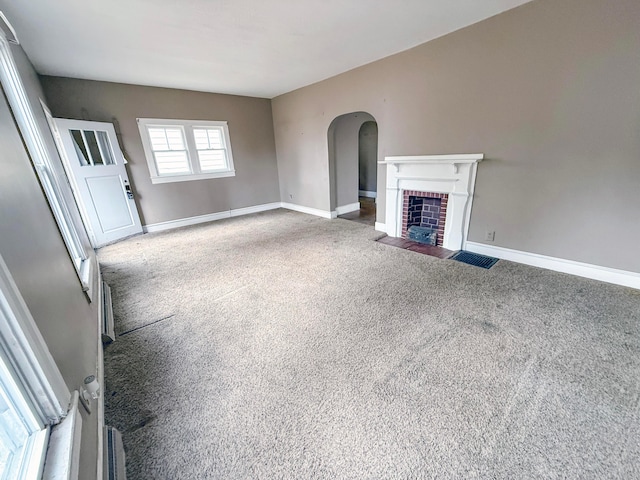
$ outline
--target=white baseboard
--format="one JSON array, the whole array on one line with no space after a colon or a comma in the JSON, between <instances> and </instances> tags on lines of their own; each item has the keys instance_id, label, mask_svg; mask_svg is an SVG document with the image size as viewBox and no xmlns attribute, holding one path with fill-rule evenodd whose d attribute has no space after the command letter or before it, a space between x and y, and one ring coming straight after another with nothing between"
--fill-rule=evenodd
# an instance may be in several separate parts
<instances>
[{"instance_id":1,"label":"white baseboard","mask_svg":"<svg viewBox=\"0 0 640 480\"><path fill-rule=\"evenodd\" d=\"M371 191L359 190L359 196L362 197L373 198L377 198L377 192L373 191Z\"/></svg>"},{"instance_id":2,"label":"white baseboard","mask_svg":"<svg viewBox=\"0 0 640 480\"><path fill-rule=\"evenodd\" d=\"M274 203L265 204L209 214L156 223L143 226L143 232L148 233L157 232L181 227L214 221L254 213L280 208L281 202L272 202Z\"/></svg>"},{"instance_id":3,"label":"white baseboard","mask_svg":"<svg viewBox=\"0 0 640 480\"><path fill-rule=\"evenodd\" d=\"M378 222L375 222L375 226L374 227L376 231L387 233L386 224Z\"/></svg>"},{"instance_id":4,"label":"white baseboard","mask_svg":"<svg viewBox=\"0 0 640 480\"><path fill-rule=\"evenodd\" d=\"M203 223L234 217L271 210L279 208L283 208L328 219L336 218L338 214L338 210L334 211L327 211L285 202L272 202L274 203L265 204L209 214L185 218L145 225L143 227L144 233L151 233ZM353 211L359 210L361 204L355 203L340 208L340 214L347 213Z\"/></svg>"},{"instance_id":5,"label":"white baseboard","mask_svg":"<svg viewBox=\"0 0 640 480\"><path fill-rule=\"evenodd\" d=\"M361 203L357 202L356 203L348 204L349 205L340 206L335 209L336 216L345 214L360 210L360 204Z\"/></svg>"},{"instance_id":6,"label":"white baseboard","mask_svg":"<svg viewBox=\"0 0 640 480\"><path fill-rule=\"evenodd\" d=\"M281 202L274 202L272 203L259 205L230 210L230 217L233 217L245 215L281 208Z\"/></svg>"},{"instance_id":7,"label":"white baseboard","mask_svg":"<svg viewBox=\"0 0 640 480\"><path fill-rule=\"evenodd\" d=\"M185 218L152 224L144 225L142 230L146 233L150 233L173 229L196 224L209 222L227 218L230 218L230 211L221 212Z\"/></svg>"},{"instance_id":8,"label":"white baseboard","mask_svg":"<svg viewBox=\"0 0 640 480\"><path fill-rule=\"evenodd\" d=\"M333 212L303 206L285 202L281 202L281 207L287 209L299 212L317 216L330 219L336 218L335 211Z\"/></svg>"},{"instance_id":9,"label":"white baseboard","mask_svg":"<svg viewBox=\"0 0 640 480\"><path fill-rule=\"evenodd\" d=\"M553 257L532 253L520 251L468 241L465 248L468 251L524 264L579 276L633 288L640 289L640 273L633 272L589 264Z\"/></svg>"}]
</instances>

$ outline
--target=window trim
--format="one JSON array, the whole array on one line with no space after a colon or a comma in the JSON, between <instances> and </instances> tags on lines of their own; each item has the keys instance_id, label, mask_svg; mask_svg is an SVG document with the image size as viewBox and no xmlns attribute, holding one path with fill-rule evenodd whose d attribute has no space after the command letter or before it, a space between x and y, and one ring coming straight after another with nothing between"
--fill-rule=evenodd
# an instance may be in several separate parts
<instances>
[{"instance_id":1,"label":"window trim","mask_svg":"<svg viewBox=\"0 0 640 480\"><path fill-rule=\"evenodd\" d=\"M52 114L49 108L41 98L40 103L52 136L57 151L60 157L61 163L73 194L77 188L74 178L69 169L68 162L64 148L61 142L60 136ZM93 267L93 260L87 255L81 263L77 271L83 290L88 297L89 301L93 301L94 296ZM80 204L76 203L83 224L88 235L93 239L93 233L86 225L89 223L84 220L88 217Z\"/></svg>"},{"instance_id":2,"label":"window trim","mask_svg":"<svg viewBox=\"0 0 640 480\"><path fill-rule=\"evenodd\" d=\"M73 221L67 204L61 191L58 177L52 165L50 153L45 145L43 135L34 116L34 112L27 95L14 59L9 41L4 30L0 27L0 80L17 125L23 139L40 183L47 199L62 238L83 290L90 295L90 274L91 270L90 259L81 242L78 231Z\"/></svg>"},{"instance_id":3,"label":"window trim","mask_svg":"<svg viewBox=\"0 0 640 480\"><path fill-rule=\"evenodd\" d=\"M5 464L3 475L12 474L17 478L40 478L44 463L46 449L50 431L48 425L44 423L33 404L25 393L16 370L2 348L0 352L0 386L3 390L3 394L12 408L14 417L17 416L25 431L24 444L9 458L9 462ZM8 324L5 313L4 308L0 312L2 325ZM14 437L8 432L12 440Z\"/></svg>"},{"instance_id":4,"label":"window trim","mask_svg":"<svg viewBox=\"0 0 640 480\"><path fill-rule=\"evenodd\" d=\"M235 176L235 173L232 150L227 121L220 121L181 120L171 119L144 118L136 118L150 174L150 179L153 184L169 183L186 181L230 177ZM183 131L187 156L191 172L177 175L162 175L158 174L154 156L148 133L147 127L181 127ZM222 129L227 156L227 167L223 170L202 172L193 133L194 128L207 128L216 127Z\"/></svg>"},{"instance_id":5,"label":"window trim","mask_svg":"<svg viewBox=\"0 0 640 480\"><path fill-rule=\"evenodd\" d=\"M36 409L35 414L46 425L58 424L66 414L71 397L70 392L39 330L1 255L0 257L0 347L6 357L6 360L16 373L25 390L27 397Z\"/></svg>"}]
</instances>

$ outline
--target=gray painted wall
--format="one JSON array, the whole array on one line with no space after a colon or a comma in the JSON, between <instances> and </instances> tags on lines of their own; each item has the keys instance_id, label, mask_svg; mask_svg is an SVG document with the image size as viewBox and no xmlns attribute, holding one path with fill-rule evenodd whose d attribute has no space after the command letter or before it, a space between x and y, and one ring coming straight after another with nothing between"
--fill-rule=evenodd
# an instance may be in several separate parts
<instances>
[{"instance_id":1,"label":"gray painted wall","mask_svg":"<svg viewBox=\"0 0 640 480\"><path fill-rule=\"evenodd\" d=\"M359 131L359 149L358 153L359 161L359 190L371 192L377 192L377 163L378 129L375 121L364 122Z\"/></svg>"},{"instance_id":2,"label":"gray painted wall","mask_svg":"<svg viewBox=\"0 0 640 480\"><path fill-rule=\"evenodd\" d=\"M483 242L485 228L497 231L494 245L620 269L640 272L638 241L640 237L640 57L640 3L636 0L537 0L428 43L274 99L272 103L281 193L293 192L301 205L327 210L329 203L329 176L326 132L332 120L343 113L366 110L376 118L379 130L379 156L484 152L487 160L479 165L469 240ZM387 172L378 168L378 191L383 193ZM377 220L384 223L384 195L379 196Z\"/></svg>"},{"instance_id":3,"label":"gray painted wall","mask_svg":"<svg viewBox=\"0 0 640 480\"><path fill-rule=\"evenodd\" d=\"M70 391L77 390L87 375L96 373L98 331L97 303L89 303L84 293L57 226L5 99L0 97L0 163L2 170L0 177L0 251ZM20 47L14 46L12 50L37 121L45 135L47 144L58 168L62 168L39 101L43 96L36 73ZM98 434L97 414L88 415L81 409L83 419L80 464L80 478L95 478ZM79 222L79 213L74 209L73 215ZM84 242L88 245L86 234L81 230ZM71 197L71 192L66 190L66 196Z\"/></svg>"},{"instance_id":4,"label":"gray painted wall","mask_svg":"<svg viewBox=\"0 0 640 480\"><path fill-rule=\"evenodd\" d=\"M121 145L128 156L129 175L135 191L143 224L151 224L279 201L277 165L275 151L271 103L265 99L151 87L44 76L41 80L53 114L58 117L110 122L117 121L121 135ZM151 184L136 119L145 117L196 120L227 120L236 171L235 177L160 184Z\"/></svg>"}]
</instances>

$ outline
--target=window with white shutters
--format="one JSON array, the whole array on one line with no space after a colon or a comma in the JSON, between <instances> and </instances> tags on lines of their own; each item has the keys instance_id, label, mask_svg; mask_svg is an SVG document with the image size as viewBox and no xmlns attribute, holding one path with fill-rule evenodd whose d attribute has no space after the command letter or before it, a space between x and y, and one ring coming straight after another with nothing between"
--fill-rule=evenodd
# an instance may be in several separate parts
<instances>
[{"instance_id":1,"label":"window with white shutters","mask_svg":"<svg viewBox=\"0 0 640 480\"><path fill-rule=\"evenodd\" d=\"M150 119L139 118L138 123L149 167L152 183L161 183L222 177L235 175L229 137L227 122Z\"/></svg>"},{"instance_id":2,"label":"window with white shutters","mask_svg":"<svg viewBox=\"0 0 640 480\"><path fill-rule=\"evenodd\" d=\"M227 168L227 163L226 148L224 140L224 133L221 127L203 128L199 127L193 129L194 136L198 155L198 160L202 171L219 171Z\"/></svg>"},{"instance_id":3,"label":"window with white shutters","mask_svg":"<svg viewBox=\"0 0 640 480\"><path fill-rule=\"evenodd\" d=\"M169 127L155 126L153 127L147 127L147 132L153 153L156 168L159 175L179 175L192 173L189 163L183 128L177 127Z\"/></svg>"}]
</instances>

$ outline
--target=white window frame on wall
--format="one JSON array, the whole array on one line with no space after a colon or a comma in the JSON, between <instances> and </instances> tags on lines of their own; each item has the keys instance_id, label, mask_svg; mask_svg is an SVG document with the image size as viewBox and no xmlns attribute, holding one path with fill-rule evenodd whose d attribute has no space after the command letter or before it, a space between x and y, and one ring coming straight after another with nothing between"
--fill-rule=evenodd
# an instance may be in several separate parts
<instances>
[{"instance_id":1,"label":"white window frame on wall","mask_svg":"<svg viewBox=\"0 0 640 480\"><path fill-rule=\"evenodd\" d=\"M19 457L14 459L20 463L13 470L17 478L41 478L49 437L49 427L58 424L67 416L72 397L57 366L48 349L2 257L0 255L0 360L3 364L0 373L4 377L1 383L5 394L9 397L18 415L21 415L30 434ZM59 444L69 443L62 440Z\"/></svg>"},{"instance_id":2,"label":"white window frame on wall","mask_svg":"<svg viewBox=\"0 0 640 480\"><path fill-rule=\"evenodd\" d=\"M208 121L142 118L138 118L137 121L150 174L151 181L155 184L218 178L235 176L235 171L227 121ZM149 127L170 128L180 127L183 133L190 171L182 174L163 175L158 172L154 154L148 132ZM221 131L226 153L227 164L225 168L213 171L202 171L200 164L193 131L198 128L218 129Z\"/></svg>"},{"instance_id":3,"label":"white window frame on wall","mask_svg":"<svg viewBox=\"0 0 640 480\"><path fill-rule=\"evenodd\" d=\"M5 93L41 184L48 201L61 234L84 291L89 291L91 286L91 262L83 246L78 233L73 222L71 214L62 194L58 177L55 172L49 152L45 145L43 135L37 123L27 95L12 54L10 43L4 30L0 27L0 82Z\"/></svg>"}]
</instances>

